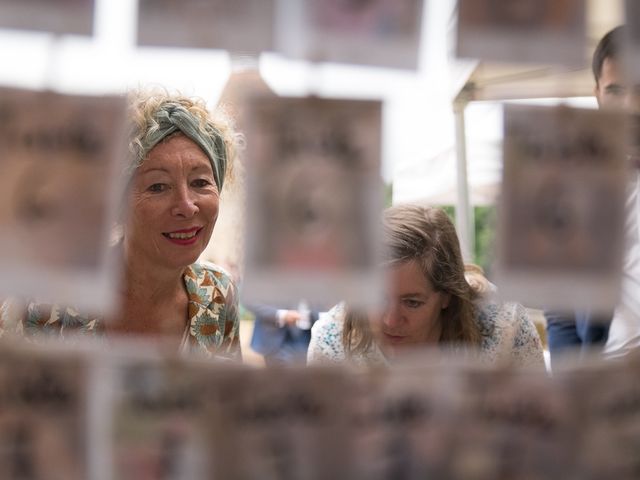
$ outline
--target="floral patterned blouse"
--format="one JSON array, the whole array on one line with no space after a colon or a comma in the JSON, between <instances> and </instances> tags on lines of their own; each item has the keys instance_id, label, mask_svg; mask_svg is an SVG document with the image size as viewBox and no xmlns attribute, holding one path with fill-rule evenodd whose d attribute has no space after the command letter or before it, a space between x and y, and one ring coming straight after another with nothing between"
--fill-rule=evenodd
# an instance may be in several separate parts
<instances>
[{"instance_id":1,"label":"floral patterned blouse","mask_svg":"<svg viewBox=\"0 0 640 480\"><path fill-rule=\"evenodd\" d=\"M185 325L185 338L181 346L181 352L199 353L209 357L218 357L239 360L241 356L239 337L238 301L234 284L227 273L213 264L192 264L184 270L183 278L188 296L188 321ZM69 307L31 302L26 305L26 314L16 319L9 312L9 304L4 304L0 316L0 337L7 333L17 334L30 338L43 334L63 337L67 334L87 334L98 338L103 332L103 320L98 317L86 316Z\"/></svg>"},{"instance_id":2,"label":"floral patterned blouse","mask_svg":"<svg viewBox=\"0 0 640 480\"><path fill-rule=\"evenodd\" d=\"M480 357L490 363L505 360L516 366L531 366L544 368L544 357L541 341L534 325L523 306L516 303L500 303L486 298L477 304L475 319L478 324L482 338L480 348ZM342 341L342 332L346 305L341 302L318 320L312 328L312 336L308 351L308 364L321 364L343 362L346 356ZM353 363L361 365L387 365L388 361L378 346L374 344L368 351L350 359Z\"/></svg>"}]
</instances>

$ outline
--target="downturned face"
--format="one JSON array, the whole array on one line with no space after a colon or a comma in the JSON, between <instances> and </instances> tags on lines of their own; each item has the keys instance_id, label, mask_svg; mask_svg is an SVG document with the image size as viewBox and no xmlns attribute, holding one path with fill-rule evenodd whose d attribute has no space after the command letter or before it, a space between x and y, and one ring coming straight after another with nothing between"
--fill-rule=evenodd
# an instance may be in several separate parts
<instances>
[{"instance_id":1,"label":"downturned face","mask_svg":"<svg viewBox=\"0 0 640 480\"><path fill-rule=\"evenodd\" d=\"M435 291L431 283L424 275L418 263L413 260L391 267L388 272L388 280L386 309L381 315L369 315L371 329L378 344L387 355L396 353L398 348L431 344L435 344L439 341L441 330L441 311L449 306L450 294Z\"/></svg>"},{"instance_id":2,"label":"downturned face","mask_svg":"<svg viewBox=\"0 0 640 480\"><path fill-rule=\"evenodd\" d=\"M167 268L183 268L195 262L208 243L217 219L219 206L219 195L209 158L198 146L187 137L180 134L160 143L152 149L133 177L128 199L129 214L125 227L124 243L130 254Z\"/></svg>"}]
</instances>

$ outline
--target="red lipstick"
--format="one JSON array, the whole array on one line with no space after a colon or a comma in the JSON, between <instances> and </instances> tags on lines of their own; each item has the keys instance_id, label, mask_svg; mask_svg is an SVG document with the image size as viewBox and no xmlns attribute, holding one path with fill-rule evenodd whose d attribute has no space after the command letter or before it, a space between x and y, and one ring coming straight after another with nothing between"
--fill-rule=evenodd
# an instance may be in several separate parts
<instances>
[{"instance_id":1,"label":"red lipstick","mask_svg":"<svg viewBox=\"0 0 640 480\"><path fill-rule=\"evenodd\" d=\"M190 245L194 244L197 240L202 227L190 227L192 228L176 230L171 232L163 233L163 236L173 243L179 245Z\"/></svg>"}]
</instances>

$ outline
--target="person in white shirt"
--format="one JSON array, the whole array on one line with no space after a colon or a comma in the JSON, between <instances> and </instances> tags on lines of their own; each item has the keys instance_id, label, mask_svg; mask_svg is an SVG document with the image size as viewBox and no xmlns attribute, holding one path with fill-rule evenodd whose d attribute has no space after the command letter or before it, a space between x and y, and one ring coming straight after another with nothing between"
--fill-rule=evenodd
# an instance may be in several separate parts
<instances>
[{"instance_id":1,"label":"person in white shirt","mask_svg":"<svg viewBox=\"0 0 640 480\"><path fill-rule=\"evenodd\" d=\"M620 299L612 315L595 315L589 312L578 312L574 315L554 312L546 312L547 322L547 331L552 363L555 355L567 349L579 347L590 350L603 346L604 354L609 358L622 356L640 345L640 179L639 175L640 159L639 147L640 143L640 85L630 81L624 66L623 52L627 34L625 26L619 26L608 32L599 42L592 59L592 68L595 81L594 94L597 100L599 108L628 112L631 116L631 122L634 132L634 141L628 147L629 170L627 190L626 213L626 247L623 267Z\"/></svg>"},{"instance_id":2,"label":"person in white shirt","mask_svg":"<svg viewBox=\"0 0 640 480\"><path fill-rule=\"evenodd\" d=\"M601 65L596 64L598 50L594 56L594 74L596 79L595 94L600 108L622 110L630 114L635 137L628 149L630 171L627 200L627 210L625 230L627 244L622 273L621 296L613 315L604 352L607 357L619 357L640 346L640 208L639 145L638 131L640 108L640 85L630 80L623 58L623 48L627 26L620 26L610 32L608 46L600 53Z\"/></svg>"}]
</instances>

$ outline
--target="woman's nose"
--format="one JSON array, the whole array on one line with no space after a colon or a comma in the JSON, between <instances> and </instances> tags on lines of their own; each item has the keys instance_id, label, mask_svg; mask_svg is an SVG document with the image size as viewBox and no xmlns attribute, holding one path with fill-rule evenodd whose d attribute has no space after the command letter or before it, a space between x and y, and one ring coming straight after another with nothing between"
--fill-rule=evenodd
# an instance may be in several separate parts
<instances>
[{"instance_id":1,"label":"woman's nose","mask_svg":"<svg viewBox=\"0 0 640 480\"><path fill-rule=\"evenodd\" d=\"M187 218L189 218L196 214L199 210L194 198L190 191L186 188L176 189L174 204L171 211L172 215Z\"/></svg>"},{"instance_id":2,"label":"woman's nose","mask_svg":"<svg viewBox=\"0 0 640 480\"><path fill-rule=\"evenodd\" d=\"M394 303L390 303L387 307L382 317L382 321L385 326L392 328L397 326L402 323L402 315L398 305Z\"/></svg>"}]
</instances>

